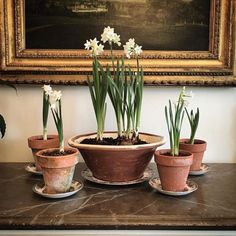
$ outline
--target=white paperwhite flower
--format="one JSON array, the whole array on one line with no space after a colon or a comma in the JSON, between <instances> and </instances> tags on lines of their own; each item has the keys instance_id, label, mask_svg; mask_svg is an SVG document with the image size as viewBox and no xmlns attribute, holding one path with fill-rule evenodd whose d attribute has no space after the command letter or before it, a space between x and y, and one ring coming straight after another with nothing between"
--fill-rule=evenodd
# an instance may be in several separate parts
<instances>
[{"instance_id":1,"label":"white paperwhite flower","mask_svg":"<svg viewBox=\"0 0 236 236\"><path fill-rule=\"evenodd\" d=\"M135 49L134 47L134 51L136 55L140 55L142 52L142 46L140 46L136 44Z\"/></svg>"},{"instance_id":2,"label":"white paperwhite flower","mask_svg":"<svg viewBox=\"0 0 236 236\"><path fill-rule=\"evenodd\" d=\"M106 27L105 26L103 33L101 35L101 39L103 42L104 43L108 41L111 41L113 38L114 32L114 28L110 28L110 26Z\"/></svg>"},{"instance_id":3,"label":"white paperwhite flower","mask_svg":"<svg viewBox=\"0 0 236 236\"><path fill-rule=\"evenodd\" d=\"M121 45L120 40L120 35L118 35L118 34L114 32L114 28L110 28L110 26L106 27L105 26L103 33L101 35L101 41L102 39L103 43L106 43L108 41L110 43L114 43L118 45L119 46Z\"/></svg>"},{"instance_id":4,"label":"white paperwhite flower","mask_svg":"<svg viewBox=\"0 0 236 236\"><path fill-rule=\"evenodd\" d=\"M97 56L101 54L104 50L103 51L104 46L101 44L99 44L99 40L98 42L96 38L95 37L92 41L92 39L88 40L86 40L86 43L84 45L86 50L89 50L91 52L92 56Z\"/></svg>"},{"instance_id":5,"label":"white paperwhite flower","mask_svg":"<svg viewBox=\"0 0 236 236\"><path fill-rule=\"evenodd\" d=\"M193 100L194 97L194 93L191 91L190 91L189 95Z\"/></svg>"},{"instance_id":6,"label":"white paperwhite flower","mask_svg":"<svg viewBox=\"0 0 236 236\"><path fill-rule=\"evenodd\" d=\"M52 89L50 85L44 85L43 88L47 96L48 95L52 92Z\"/></svg>"},{"instance_id":7,"label":"white paperwhite flower","mask_svg":"<svg viewBox=\"0 0 236 236\"><path fill-rule=\"evenodd\" d=\"M139 56L142 52L142 46L140 46L137 44L136 44L134 39L129 39L128 43L127 41L126 44L122 47L124 47L124 52L127 58L131 58L131 56Z\"/></svg>"},{"instance_id":8,"label":"white paperwhite flower","mask_svg":"<svg viewBox=\"0 0 236 236\"><path fill-rule=\"evenodd\" d=\"M61 91L57 91L56 90L52 91L49 95L49 99L51 108L55 109L56 107L57 100L58 101L61 99L62 95Z\"/></svg>"},{"instance_id":9,"label":"white paperwhite flower","mask_svg":"<svg viewBox=\"0 0 236 236\"><path fill-rule=\"evenodd\" d=\"M184 102L185 107L187 107L190 103L194 96L192 91L191 91L188 93L186 92L185 85L182 89L182 91L180 95L180 99Z\"/></svg>"},{"instance_id":10,"label":"white paperwhite flower","mask_svg":"<svg viewBox=\"0 0 236 236\"><path fill-rule=\"evenodd\" d=\"M120 37L120 35L119 35L115 33L114 33L112 42L118 45L119 46L121 46Z\"/></svg>"},{"instance_id":11,"label":"white paperwhite flower","mask_svg":"<svg viewBox=\"0 0 236 236\"><path fill-rule=\"evenodd\" d=\"M182 97L185 98L183 97L188 98L193 98L194 96L193 92L191 90L188 94L186 91L185 87L184 85L182 92Z\"/></svg>"}]
</instances>

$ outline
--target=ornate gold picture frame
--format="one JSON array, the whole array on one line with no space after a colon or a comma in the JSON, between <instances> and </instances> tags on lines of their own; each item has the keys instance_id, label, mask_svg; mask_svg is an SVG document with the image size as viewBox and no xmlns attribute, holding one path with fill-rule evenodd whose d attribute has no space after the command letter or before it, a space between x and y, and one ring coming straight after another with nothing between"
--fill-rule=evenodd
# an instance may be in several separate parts
<instances>
[{"instance_id":1,"label":"ornate gold picture frame","mask_svg":"<svg viewBox=\"0 0 236 236\"><path fill-rule=\"evenodd\" d=\"M236 67L235 59L236 51L235 47L236 17L236 0L211 0L210 8L209 39L208 50L204 51L160 50L145 50L139 63L143 66L145 73L145 85L187 85L210 86L236 86ZM1 55L0 74L2 79L16 83L31 83L36 84L41 83L64 84L72 85L77 83L81 85L86 84L87 75L91 74L91 58L89 58L88 52L82 49L26 49L25 8L25 0L2 0L0 3L0 31ZM107 51L101 58L103 64L109 63ZM122 56L122 51L116 50L114 54L118 57ZM135 61L131 59L128 64L135 66Z\"/></svg>"}]
</instances>

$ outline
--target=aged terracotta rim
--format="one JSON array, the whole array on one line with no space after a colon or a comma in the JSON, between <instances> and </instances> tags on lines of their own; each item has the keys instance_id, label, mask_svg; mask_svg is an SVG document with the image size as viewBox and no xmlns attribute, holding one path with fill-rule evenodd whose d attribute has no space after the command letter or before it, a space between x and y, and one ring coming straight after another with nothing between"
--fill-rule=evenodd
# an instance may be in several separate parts
<instances>
[{"instance_id":1,"label":"aged terracotta rim","mask_svg":"<svg viewBox=\"0 0 236 236\"><path fill-rule=\"evenodd\" d=\"M29 137L28 140L33 141L37 140L38 141L46 141L44 140L43 139L43 135L36 135ZM49 140L53 139L58 138L58 135L54 134L50 134L46 136L50 139L47 140Z\"/></svg>"},{"instance_id":2,"label":"aged terracotta rim","mask_svg":"<svg viewBox=\"0 0 236 236\"><path fill-rule=\"evenodd\" d=\"M59 146L58 135L53 134L49 134L47 137L49 138L47 140L43 140L43 135L35 135L28 138L28 147L32 148L33 149L42 149L46 146L47 148L49 145L56 144L54 143L58 142L58 145L52 145L56 147Z\"/></svg>"},{"instance_id":3,"label":"aged terracotta rim","mask_svg":"<svg viewBox=\"0 0 236 236\"><path fill-rule=\"evenodd\" d=\"M46 151L50 151L59 150L59 148L49 148L38 151L37 151L36 155L41 157L44 158L57 159L61 159L63 157L67 157L77 155L79 154L79 152L76 148L72 147L65 147L65 150L73 150L74 152L67 155L59 156L53 156L43 155L42 153Z\"/></svg>"},{"instance_id":4,"label":"aged terracotta rim","mask_svg":"<svg viewBox=\"0 0 236 236\"><path fill-rule=\"evenodd\" d=\"M207 142L203 140L199 139L195 139L196 142L198 142L193 144L185 143L190 139L182 138L184 139L180 139L180 149L186 150L194 153L201 153L206 151L207 146Z\"/></svg>"},{"instance_id":5,"label":"aged terracotta rim","mask_svg":"<svg viewBox=\"0 0 236 236\"><path fill-rule=\"evenodd\" d=\"M156 150L154 154L156 155L163 156L171 158L181 159L186 158L189 156L194 155L189 151L188 151L180 149L180 154L179 156L175 156L167 155L165 154L170 153L170 149L159 149L161 150ZM185 155L180 155L182 154L183 154Z\"/></svg>"},{"instance_id":6,"label":"aged terracotta rim","mask_svg":"<svg viewBox=\"0 0 236 236\"><path fill-rule=\"evenodd\" d=\"M195 139L193 140L198 142L193 144L186 143L186 141L189 141L189 138L182 138L181 140L180 138L180 143L184 145L189 145L189 146L193 145L191 146L196 145L200 145L198 146L203 145L205 145L207 142L205 140L199 139Z\"/></svg>"},{"instance_id":7,"label":"aged terracotta rim","mask_svg":"<svg viewBox=\"0 0 236 236\"><path fill-rule=\"evenodd\" d=\"M170 149L163 149L155 151L154 155L154 159L157 164L163 166L189 166L192 164L193 160L193 153L192 153L189 151L184 150L180 150L180 155L178 156L165 155L168 153L170 153ZM188 163L191 162L191 164ZM176 162L173 162L174 161Z\"/></svg>"},{"instance_id":8,"label":"aged terracotta rim","mask_svg":"<svg viewBox=\"0 0 236 236\"><path fill-rule=\"evenodd\" d=\"M94 131L93 133L89 133L80 135L77 135L73 137L68 140L68 144L73 147L83 149L89 149L93 150L97 149L114 150L120 149L118 150L131 150L129 149L135 150L139 149L144 149L157 146L157 147L162 145L166 142L164 137L163 136L147 133L141 132L139 133L140 135L153 137L157 139L157 141L146 144L132 145L123 145L125 146L119 145L98 145L86 144L82 144L75 140L82 139L79 141L81 141L85 138L91 136L93 137L97 135L96 134ZM107 136L110 134L114 135L117 135L117 132L113 131L107 131L103 133Z\"/></svg>"}]
</instances>

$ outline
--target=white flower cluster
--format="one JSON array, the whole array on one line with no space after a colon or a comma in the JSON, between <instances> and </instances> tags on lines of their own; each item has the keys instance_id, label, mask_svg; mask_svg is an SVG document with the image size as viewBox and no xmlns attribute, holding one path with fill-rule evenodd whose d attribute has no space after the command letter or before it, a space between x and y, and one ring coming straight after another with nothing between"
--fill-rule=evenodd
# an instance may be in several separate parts
<instances>
[{"instance_id":1,"label":"white flower cluster","mask_svg":"<svg viewBox=\"0 0 236 236\"><path fill-rule=\"evenodd\" d=\"M180 98L183 102L186 107L187 107L192 99L193 99L194 95L192 91L191 90L188 94L186 91L185 85L182 89L180 96Z\"/></svg>"},{"instance_id":2,"label":"white flower cluster","mask_svg":"<svg viewBox=\"0 0 236 236\"><path fill-rule=\"evenodd\" d=\"M193 98L194 96L193 92L191 90L188 94L186 91L186 89L184 85L182 92L183 90L182 94L183 92L182 96L186 98Z\"/></svg>"},{"instance_id":3,"label":"white flower cluster","mask_svg":"<svg viewBox=\"0 0 236 236\"><path fill-rule=\"evenodd\" d=\"M92 41L92 39L88 40L85 41L87 42L83 45L85 45L85 49L90 51L92 55L93 56L97 56L101 54L104 50L103 51L104 46L101 44L99 44L99 40L98 42L96 38L95 37Z\"/></svg>"},{"instance_id":4,"label":"white flower cluster","mask_svg":"<svg viewBox=\"0 0 236 236\"><path fill-rule=\"evenodd\" d=\"M129 39L129 41L123 46L124 48L125 56L126 54L127 58L130 58L132 56L139 56L142 52L142 46L140 46L137 44L136 44L134 39Z\"/></svg>"},{"instance_id":5,"label":"white flower cluster","mask_svg":"<svg viewBox=\"0 0 236 236\"><path fill-rule=\"evenodd\" d=\"M48 95L52 92L52 89L50 85L45 85L44 84L43 89L47 96Z\"/></svg>"},{"instance_id":6,"label":"white flower cluster","mask_svg":"<svg viewBox=\"0 0 236 236\"><path fill-rule=\"evenodd\" d=\"M50 105L51 108L54 109L56 108L56 105L57 101L61 100L62 95L61 91L53 90L52 89L50 85L44 85L43 88L44 90L46 95L48 96Z\"/></svg>"},{"instance_id":7,"label":"white flower cluster","mask_svg":"<svg viewBox=\"0 0 236 236\"><path fill-rule=\"evenodd\" d=\"M120 35L114 32L114 28L112 28L109 26L107 27L105 27L103 32L101 35L101 41L104 43L109 42L110 45L112 45L112 43L117 44L119 47L121 44L120 39ZM129 39L123 47L124 47L124 52L127 58L131 58L133 56L137 57L138 56L142 53L142 46L140 46L137 44L136 44L134 39ZM104 50L103 49L104 47L101 43L100 45L96 38L93 39L87 40L86 41L85 45L84 43L85 49L90 51L92 56L97 56L101 54Z\"/></svg>"},{"instance_id":8,"label":"white flower cluster","mask_svg":"<svg viewBox=\"0 0 236 236\"><path fill-rule=\"evenodd\" d=\"M118 35L118 34L114 32L114 28L110 28L110 26L106 27L105 26L103 33L101 35L101 41L102 39L103 43L106 43L107 41L111 44L112 43L117 44L119 47L121 44L120 39L120 35Z\"/></svg>"}]
</instances>

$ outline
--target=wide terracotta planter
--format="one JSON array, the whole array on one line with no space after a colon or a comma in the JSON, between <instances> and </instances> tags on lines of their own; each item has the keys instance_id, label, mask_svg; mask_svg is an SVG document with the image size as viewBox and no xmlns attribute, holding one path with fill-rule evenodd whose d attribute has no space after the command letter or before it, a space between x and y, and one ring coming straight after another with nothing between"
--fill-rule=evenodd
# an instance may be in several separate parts
<instances>
[{"instance_id":1,"label":"wide terracotta planter","mask_svg":"<svg viewBox=\"0 0 236 236\"><path fill-rule=\"evenodd\" d=\"M180 142L180 149L183 150L189 151L189 152L193 153L193 162L190 168L191 171L195 171L200 170L200 169L202 162L205 150L206 150L207 144L204 140L195 139L194 142L194 144L188 144L189 139L181 139Z\"/></svg>"},{"instance_id":2,"label":"wide terracotta planter","mask_svg":"<svg viewBox=\"0 0 236 236\"><path fill-rule=\"evenodd\" d=\"M187 178L189 173L190 167L193 161L193 154L187 151L181 151L179 156L173 156L169 155L170 151L169 149L165 149L161 150L157 150L155 153L155 162L156 162L159 175L163 191L164 190L169 191L180 192L185 190Z\"/></svg>"},{"instance_id":3,"label":"wide terracotta planter","mask_svg":"<svg viewBox=\"0 0 236 236\"><path fill-rule=\"evenodd\" d=\"M35 162L36 169L37 171L41 171L41 168L37 161L36 154L35 156L36 152L37 152L44 149L53 148L58 148L59 146L59 140L58 135L48 135L48 139L47 140L43 140L43 136L41 135L37 135L28 138L28 145L32 150L33 157Z\"/></svg>"},{"instance_id":4,"label":"wide terracotta planter","mask_svg":"<svg viewBox=\"0 0 236 236\"><path fill-rule=\"evenodd\" d=\"M91 134L80 135L74 137L69 140L69 144L70 146L78 148L87 166L91 171L94 177L103 180L113 182L124 182L138 179L142 177L144 172L152 158L155 151L157 147L165 143L164 138L161 136L150 134L140 133L140 139L145 141L149 144L133 145L120 146L106 145L101 145L81 144L81 141L87 138L96 138L96 133ZM118 133L114 132L105 132L103 137L111 137L116 138Z\"/></svg>"},{"instance_id":5,"label":"wide terracotta planter","mask_svg":"<svg viewBox=\"0 0 236 236\"><path fill-rule=\"evenodd\" d=\"M75 167L75 166L78 162L78 157L79 151L75 148L68 147L64 149L66 151L70 149L71 153L67 155L56 156L46 155L43 153L48 152L52 152L56 150L58 150L58 148L47 149L41 150L36 153L37 160L42 169L43 177L45 185L45 189L46 193L62 193L67 192L70 188L73 178Z\"/></svg>"}]
</instances>

